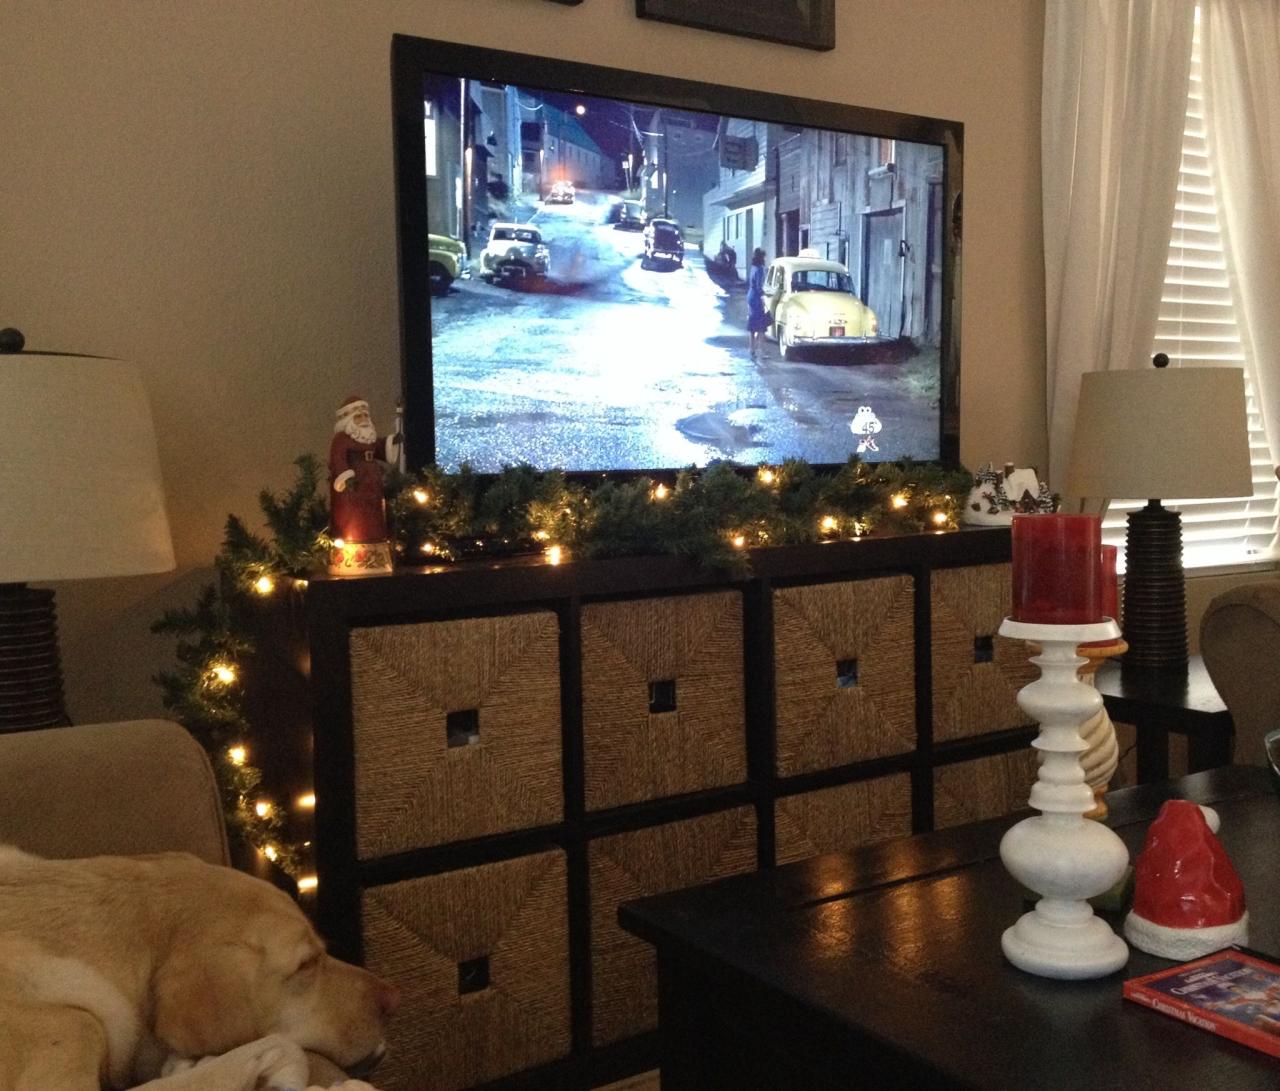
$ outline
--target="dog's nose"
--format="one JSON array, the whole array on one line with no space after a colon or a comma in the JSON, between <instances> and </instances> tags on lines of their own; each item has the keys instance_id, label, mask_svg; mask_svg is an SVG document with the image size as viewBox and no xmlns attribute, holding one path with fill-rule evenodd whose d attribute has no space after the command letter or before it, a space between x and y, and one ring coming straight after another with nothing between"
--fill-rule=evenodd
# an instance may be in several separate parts
<instances>
[{"instance_id":1,"label":"dog's nose","mask_svg":"<svg viewBox=\"0 0 1280 1091\"><path fill-rule=\"evenodd\" d=\"M386 1017L393 1015L398 1008L401 1000L401 993L398 987L388 983L379 981L376 991L376 1002L381 1013Z\"/></svg>"}]
</instances>

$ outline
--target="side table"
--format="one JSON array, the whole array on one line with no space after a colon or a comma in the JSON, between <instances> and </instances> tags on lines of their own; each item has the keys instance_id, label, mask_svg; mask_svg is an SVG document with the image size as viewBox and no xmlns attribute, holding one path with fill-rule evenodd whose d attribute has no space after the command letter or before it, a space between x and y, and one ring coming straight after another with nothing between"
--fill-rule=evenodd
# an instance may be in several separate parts
<instances>
[{"instance_id":1,"label":"side table","mask_svg":"<svg viewBox=\"0 0 1280 1091\"><path fill-rule=\"evenodd\" d=\"M1124 668L1119 660L1108 661L1095 673L1096 686L1113 721L1134 724L1137 734L1137 783L1163 782L1169 777L1168 738L1171 732L1188 737L1188 774L1230 763L1234 729L1232 717L1215 689L1200 656L1190 656L1187 673L1147 668Z\"/></svg>"}]
</instances>

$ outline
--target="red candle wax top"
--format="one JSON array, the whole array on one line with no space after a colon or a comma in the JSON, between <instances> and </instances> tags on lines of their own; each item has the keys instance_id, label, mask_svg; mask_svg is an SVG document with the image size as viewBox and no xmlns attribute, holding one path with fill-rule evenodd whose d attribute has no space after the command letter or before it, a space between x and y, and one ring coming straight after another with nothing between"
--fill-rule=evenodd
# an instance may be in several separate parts
<instances>
[{"instance_id":1,"label":"red candle wax top","mask_svg":"<svg viewBox=\"0 0 1280 1091\"><path fill-rule=\"evenodd\" d=\"M1100 517L1089 515L1048 514L1014 515L1012 522L1013 570L1013 620L1043 624L1091 624L1103 617L1102 604Z\"/></svg>"}]
</instances>

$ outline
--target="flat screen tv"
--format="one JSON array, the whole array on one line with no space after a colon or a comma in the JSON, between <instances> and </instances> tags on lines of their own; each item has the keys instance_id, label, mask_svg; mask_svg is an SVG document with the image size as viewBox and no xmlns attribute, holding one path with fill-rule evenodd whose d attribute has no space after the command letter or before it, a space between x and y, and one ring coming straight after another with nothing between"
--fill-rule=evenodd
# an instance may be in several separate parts
<instances>
[{"instance_id":1,"label":"flat screen tv","mask_svg":"<svg viewBox=\"0 0 1280 1091\"><path fill-rule=\"evenodd\" d=\"M962 125L954 122L396 35L391 48L406 443L410 464L491 473L518 463L576 473L656 472L720 461L750 465L800 458L819 466L843 463L855 452L869 463L903 458L958 465L959 268Z\"/></svg>"}]
</instances>

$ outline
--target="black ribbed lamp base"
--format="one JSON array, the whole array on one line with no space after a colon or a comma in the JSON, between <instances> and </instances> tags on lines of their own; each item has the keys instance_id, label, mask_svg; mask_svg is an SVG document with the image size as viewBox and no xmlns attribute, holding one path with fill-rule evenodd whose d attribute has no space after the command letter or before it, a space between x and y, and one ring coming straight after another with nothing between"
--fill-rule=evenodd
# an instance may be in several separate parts
<instances>
[{"instance_id":1,"label":"black ribbed lamp base","mask_svg":"<svg viewBox=\"0 0 1280 1091\"><path fill-rule=\"evenodd\" d=\"M23 584L0 584L0 733L68 725L70 721L65 712L53 591L32 589Z\"/></svg>"},{"instance_id":2,"label":"black ribbed lamp base","mask_svg":"<svg viewBox=\"0 0 1280 1091\"><path fill-rule=\"evenodd\" d=\"M1186 671L1188 660L1185 581L1182 559L1181 519L1179 513L1162 507L1159 500L1150 500L1145 508L1130 513L1127 522L1126 545L1126 569L1123 600L1123 635L1130 648L1123 658L1123 666Z\"/></svg>"}]
</instances>

